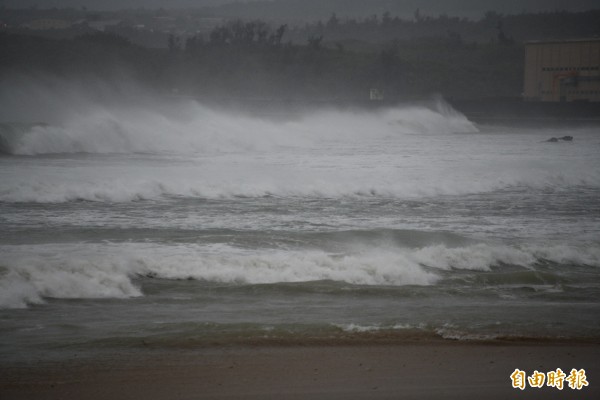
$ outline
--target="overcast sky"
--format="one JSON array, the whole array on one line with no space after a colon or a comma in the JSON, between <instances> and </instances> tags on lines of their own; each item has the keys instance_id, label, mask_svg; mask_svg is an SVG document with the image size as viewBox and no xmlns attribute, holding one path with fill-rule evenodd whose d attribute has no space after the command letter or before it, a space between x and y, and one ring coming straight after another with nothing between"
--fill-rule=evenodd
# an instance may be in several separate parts
<instances>
[{"instance_id":1,"label":"overcast sky","mask_svg":"<svg viewBox=\"0 0 600 400\"><path fill-rule=\"evenodd\" d=\"M137 8L141 7L152 8L169 8L198 7L222 4L232 2L232 0L0 0L0 5L4 5L13 8L28 8L32 6L36 6L40 8L51 8L56 7L60 8L67 7L74 7L78 8L84 6L90 9L104 10L111 9Z\"/></svg>"},{"instance_id":2,"label":"overcast sky","mask_svg":"<svg viewBox=\"0 0 600 400\"><path fill-rule=\"evenodd\" d=\"M351 9L360 11L364 10L365 16L387 10L396 15L411 13L417 8L431 15L446 13L450 15L466 16L481 15L486 11L491 10L507 13L518 13L524 11L548 11L557 10L581 11L600 7L600 0L271 0L278 2L295 2L297 10L297 3L306 4L307 8L327 8L327 13L336 12L342 15L346 7L340 4L345 2L353 3ZM152 9L161 8L181 8L211 6L232 3L234 0L0 0L0 4L12 8L27 8L34 6L41 8L86 7L91 10L105 10L143 7Z\"/></svg>"}]
</instances>

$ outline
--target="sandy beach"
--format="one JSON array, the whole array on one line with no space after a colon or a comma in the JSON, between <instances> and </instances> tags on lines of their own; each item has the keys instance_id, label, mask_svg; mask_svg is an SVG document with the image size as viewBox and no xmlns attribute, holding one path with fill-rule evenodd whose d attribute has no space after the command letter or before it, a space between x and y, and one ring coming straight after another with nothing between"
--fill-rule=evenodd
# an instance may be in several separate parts
<instances>
[{"instance_id":1,"label":"sandy beach","mask_svg":"<svg viewBox=\"0 0 600 400\"><path fill-rule=\"evenodd\" d=\"M223 346L173 350L151 349L131 355L126 354L105 356L92 360L81 360L76 357L58 362L44 362L4 366L1 372L0 397L5 400L20 399L321 399L587 399L600 398L600 387L596 380L600 373L600 345L596 343L471 343L432 340L434 341L393 344L321 345L285 345ZM585 370L588 385L581 390L571 389L565 380L563 391L553 387L513 389L510 376L516 368L530 375L535 370L546 373L561 368L568 376L572 368Z\"/></svg>"}]
</instances>

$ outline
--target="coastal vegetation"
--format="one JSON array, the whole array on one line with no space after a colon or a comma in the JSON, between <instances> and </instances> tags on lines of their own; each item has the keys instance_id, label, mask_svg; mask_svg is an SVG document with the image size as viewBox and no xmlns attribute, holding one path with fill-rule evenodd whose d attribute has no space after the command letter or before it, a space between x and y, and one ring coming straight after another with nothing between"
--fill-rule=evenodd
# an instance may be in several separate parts
<instances>
[{"instance_id":1,"label":"coastal vegetation","mask_svg":"<svg viewBox=\"0 0 600 400\"><path fill-rule=\"evenodd\" d=\"M350 100L367 98L371 88L379 89L389 99L415 99L437 94L452 98L519 97L522 91L524 40L570 38L574 35L593 36L600 28L594 22L600 18L600 10L577 13L561 12L504 16L490 11L479 21L443 15L435 17L421 15L417 9L412 20L393 17L388 13L359 20L338 18L334 13L327 21L291 27L286 24L270 24L264 21L235 19L223 22L206 34L168 35L163 47L142 46L116 29L102 32L85 30L76 35L59 39L41 36L21 31L0 31L0 73L6 76L15 73L47 73L59 76L94 76L106 79L127 76L163 92L202 97Z\"/></svg>"}]
</instances>

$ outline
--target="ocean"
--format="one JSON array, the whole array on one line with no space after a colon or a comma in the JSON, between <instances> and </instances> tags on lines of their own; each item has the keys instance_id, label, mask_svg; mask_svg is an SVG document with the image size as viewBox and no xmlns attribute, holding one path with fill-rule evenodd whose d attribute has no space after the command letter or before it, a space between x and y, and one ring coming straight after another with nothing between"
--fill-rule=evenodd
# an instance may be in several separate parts
<instances>
[{"instance_id":1,"label":"ocean","mask_svg":"<svg viewBox=\"0 0 600 400\"><path fill-rule=\"evenodd\" d=\"M286 115L253 114L233 109L210 108L190 99L176 99L167 105L81 106L43 121L1 121L0 131L0 359L22 361L140 349L254 343L367 340L436 337L452 340L546 339L587 340L600 338L600 130L598 126L554 126L544 123L508 126L475 124L441 100L424 105L406 105L367 110L329 107ZM546 142L550 137L573 136L573 141Z\"/></svg>"}]
</instances>

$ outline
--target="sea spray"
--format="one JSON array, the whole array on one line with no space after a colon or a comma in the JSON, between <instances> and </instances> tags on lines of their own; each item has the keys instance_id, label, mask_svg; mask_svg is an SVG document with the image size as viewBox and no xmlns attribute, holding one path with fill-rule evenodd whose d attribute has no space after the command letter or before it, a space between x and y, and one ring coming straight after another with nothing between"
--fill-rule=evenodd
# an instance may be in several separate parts
<instances>
[{"instance_id":1,"label":"sea spray","mask_svg":"<svg viewBox=\"0 0 600 400\"><path fill-rule=\"evenodd\" d=\"M600 138L595 127L528 127L476 126L442 102L369 109L324 109L276 115L210 107L189 99L173 99L110 87L101 83L44 83L31 80L13 86L2 83L0 181L0 314L2 320L0 358L38 357L41 349L56 349L63 354L90 355L86 350L173 343L228 343L273 335L303 342L306 337L369 334L359 327L389 328L394 335L409 329L410 335L435 334L450 338L540 337L599 338L600 238ZM574 136L572 142L546 143L547 137Z\"/></svg>"},{"instance_id":2,"label":"sea spray","mask_svg":"<svg viewBox=\"0 0 600 400\"><path fill-rule=\"evenodd\" d=\"M355 112L330 110L304 116L292 121L279 121L245 115L235 111L217 111L191 101L181 105L182 109L175 118L169 114L169 109L149 109L131 106L127 108L111 109L106 106L98 106L80 114L71 115L59 125L31 124L28 130L20 129L19 134L8 132L12 126L7 123L1 133L4 153L27 155L62 153L152 153L205 154L226 152L271 151L282 146L314 146L321 141L346 140L395 136L399 135L450 132L477 132L476 128L462 115L425 107L405 106L369 112L365 111Z\"/></svg>"},{"instance_id":3,"label":"sea spray","mask_svg":"<svg viewBox=\"0 0 600 400\"><path fill-rule=\"evenodd\" d=\"M352 285L381 287L443 284L444 271L503 271L506 265L509 271L537 270L542 263L569 264L600 268L600 250L593 247L578 248L562 246L518 248L504 245L478 244L455 247L440 245L411 248L382 246L361 248L350 242L347 251L332 253L317 249L279 250L273 249L249 250L224 244L196 245L164 245L137 243L109 244L86 244L10 246L2 246L4 270L0 276L2 294L0 306L5 308L22 307L29 303L40 303L45 298L125 298L143 295L133 280L137 277L151 277L157 279L193 280L233 285L276 284L300 282L326 281L341 282ZM515 284L528 277L519 272L515 276Z\"/></svg>"}]
</instances>

